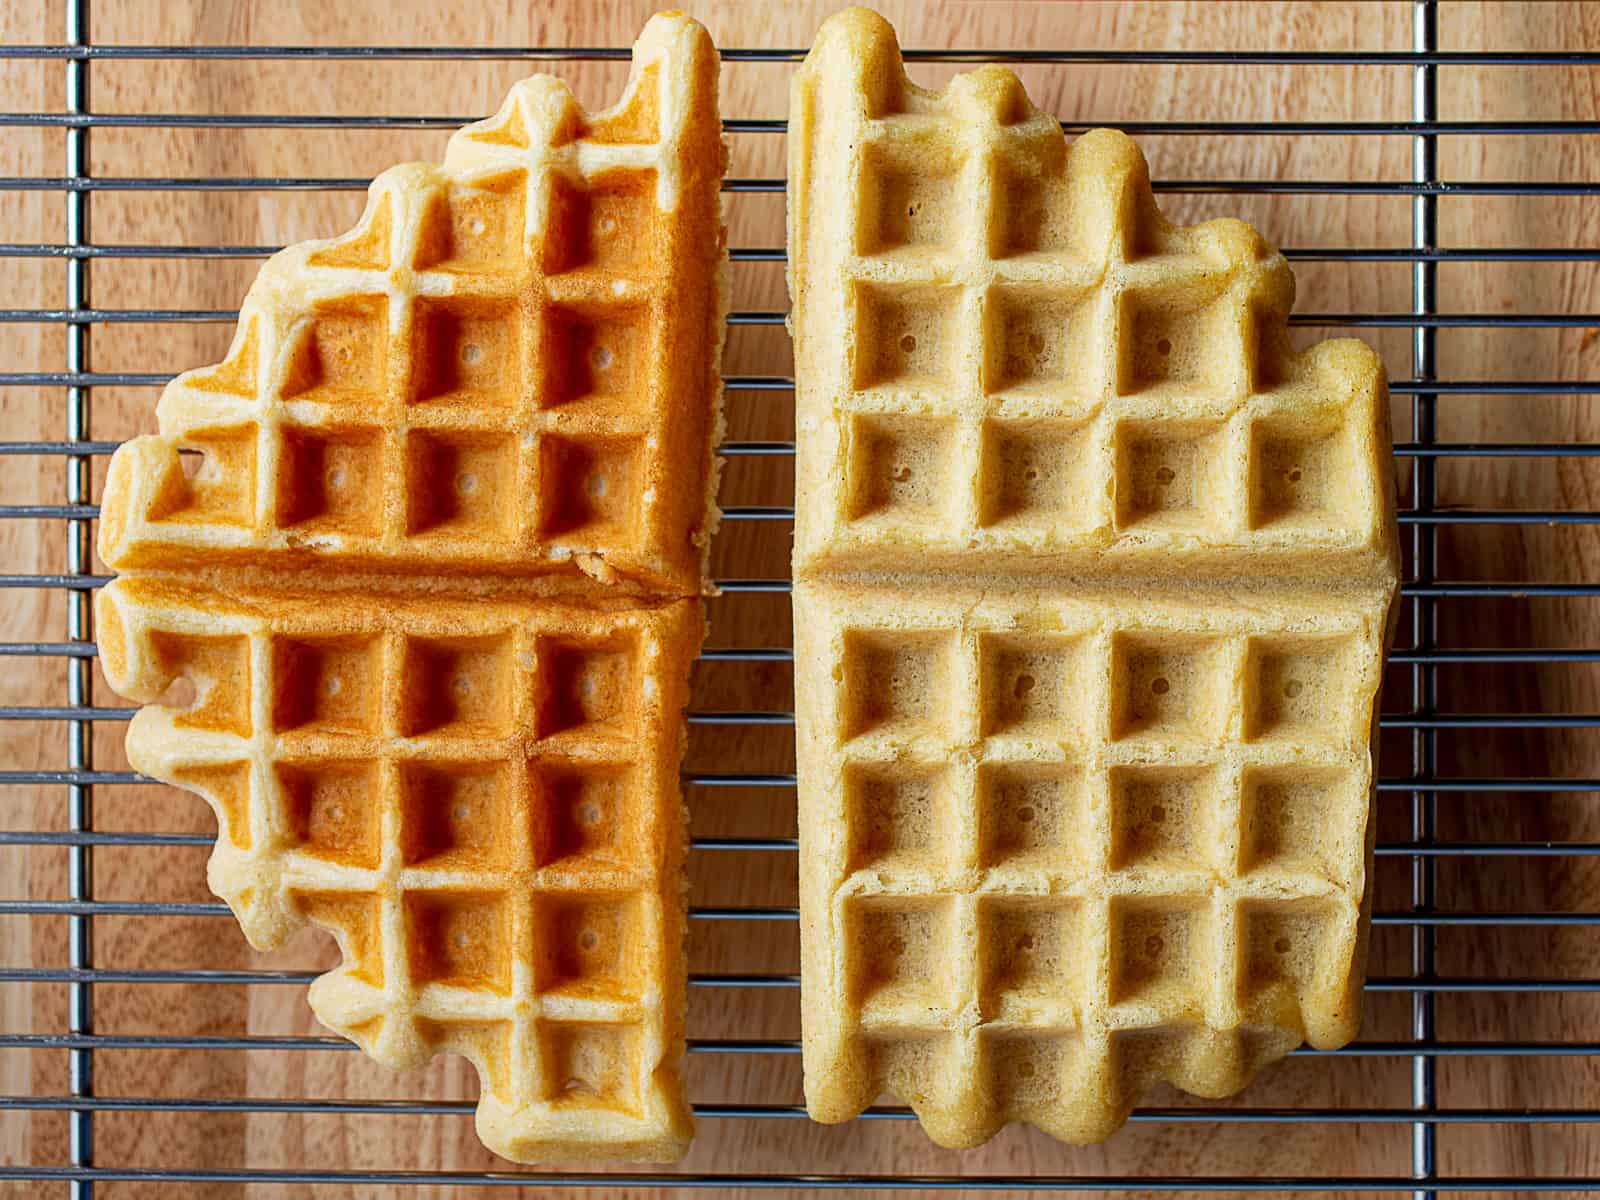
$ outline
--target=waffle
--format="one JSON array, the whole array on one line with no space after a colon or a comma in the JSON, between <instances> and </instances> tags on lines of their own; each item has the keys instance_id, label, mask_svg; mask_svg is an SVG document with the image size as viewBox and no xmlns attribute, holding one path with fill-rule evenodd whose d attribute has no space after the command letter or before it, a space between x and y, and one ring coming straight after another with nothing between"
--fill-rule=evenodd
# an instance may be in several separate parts
<instances>
[{"instance_id":1,"label":"waffle","mask_svg":"<svg viewBox=\"0 0 1600 1200\"><path fill-rule=\"evenodd\" d=\"M210 562L296 569L534 577L558 588L577 573L673 595L699 592L713 520L707 497L718 367L724 243L718 198L724 155L716 113L716 54L703 30L685 17L661 18L642 33L625 99L599 116L586 116L562 81L538 75L516 85L497 114L452 136L443 165L406 164L380 174L358 225L343 237L294 245L268 260L244 301L234 342L222 364L179 375L159 402L160 436L134 439L114 458L101 534L102 557L117 570L189 567L199 552Z\"/></svg>"},{"instance_id":2,"label":"waffle","mask_svg":"<svg viewBox=\"0 0 1600 1200\"><path fill-rule=\"evenodd\" d=\"M892 30L877 15L855 9L829 20L795 81L791 105L789 250L797 381L796 670L805 1088L814 1119L846 1121L887 1089L910 1104L937 1143L973 1146L1015 1119L1075 1143L1106 1138L1158 1080L1210 1098L1229 1095L1301 1042L1337 1048L1358 1030L1370 895L1372 748L1384 651L1392 632L1398 568L1386 382L1374 353L1350 340L1293 352L1285 331L1294 282L1280 255L1236 220L1175 228L1156 209L1142 155L1123 135L1095 130L1067 147L1058 122L1034 109L1010 72L985 67L932 94L907 81Z\"/></svg>"},{"instance_id":3,"label":"waffle","mask_svg":"<svg viewBox=\"0 0 1600 1200\"><path fill-rule=\"evenodd\" d=\"M204 796L219 820L207 877L258 949L277 946L308 922L334 932L344 961L310 988L316 1016L389 1067L411 1067L442 1051L466 1055L481 1076L477 1131L491 1150L520 1161L680 1158L693 1130L683 1085L686 820L679 785L689 673L704 632L705 548L716 519L712 441L718 432L725 285L716 53L700 25L672 14L646 25L622 102L590 117L555 79L520 82L495 117L457 132L442 167L412 164L383 173L354 232L275 255L249 293L226 361L176 378L159 403L161 435L128 442L113 457L102 507L100 555L122 575L97 597L101 666L114 689L145 705L128 728L127 753L136 770Z\"/></svg>"},{"instance_id":4,"label":"waffle","mask_svg":"<svg viewBox=\"0 0 1600 1200\"><path fill-rule=\"evenodd\" d=\"M574 1156L677 1157L690 1130L677 1067L683 1033L683 821L677 781L688 674L704 623L697 600L588 607L543 598L461 599L326 594L231 596L145 576L115 580L98 606L98 634L107 674L119 692L145 703L128 732L129 760L138 771L199 793L216 809L220 833L207 872L212 889L232 907L252 945L274 947L307 920L335 932L344 963L312 984L310 1000L318 1019L391 1067L416 1066L440 1051L466 1055L482 1077L478 1134L495 1151L521 1161ZM183 711L154 703L177 677L195 682L197 703Z\"/></svg>"}]
</instances>

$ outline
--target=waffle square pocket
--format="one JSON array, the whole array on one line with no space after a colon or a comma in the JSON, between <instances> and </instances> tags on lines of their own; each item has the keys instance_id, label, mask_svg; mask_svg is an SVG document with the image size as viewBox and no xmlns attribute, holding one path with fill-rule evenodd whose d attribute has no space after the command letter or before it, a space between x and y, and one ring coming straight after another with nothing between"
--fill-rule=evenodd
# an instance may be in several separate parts
<instances>
[{"instance_id":1,"label":"waffle square pocket","mask_svg":"<svg viewBox=\"0 0 1600 1200\"><path fill-rule=\"evenodd\" d=\"M257 948L274 948L307 922L334 933L344 960L310 989L317 1017L392 1068L451 1052L471 1059L480 1077L477 1132L493 1151L520 1161L676 1160L693 1132L684 1086L686 828L678 778L689 673L702 639L724 312L717 59L705 29L678 14L647 24L619 104L591 115L548 76L519 82L495 116L456 132L441 165L411 164L379 175L355 230L274 255L250 290L226 361L176 377L159 402L160 435L132 439L113 456L102 506L100 554L121 576L98 595L97 630L107 680L143 707L128 729L128 759L139 771L204 795L219 817L209 879ZM165 698L178 678L196 691L186 707Z\"/></svg>"},{"instance_id":2,"label":"waffle square pocket","mask_svg":"<svg viewBox=\"0 0 1600 1200\"><path fill-rule=\"evenodd\" d=\"M1122 134L1094 130L1067 147L1058 121L1034 108L1011 73L987 66L930 93L907 80L891 28L859 8L827 21L792 88L789 241L798 410L794 617L801 870L803 1048L808 1112L828 1123L853 1118L887 1089L909 1103L935 1142L968 1147L1021 1120L1073 1143L1106 1138L1158 1080L1210 1097L1230 1094L1297 1045L1343 1046L1359 1027L1370 873L1375 711L1399 578L1386 383L1373 351L1350 340L1293 352L1285 332L1294 284L1284 259L1241 221L1174 227L1157 210L1143 156Z\"/></svg>"}]
</instances>

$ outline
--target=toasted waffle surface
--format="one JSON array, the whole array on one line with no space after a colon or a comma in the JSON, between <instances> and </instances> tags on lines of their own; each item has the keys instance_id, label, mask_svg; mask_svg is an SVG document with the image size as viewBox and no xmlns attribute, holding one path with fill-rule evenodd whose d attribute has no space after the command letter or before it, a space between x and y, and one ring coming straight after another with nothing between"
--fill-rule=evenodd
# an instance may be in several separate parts
<instances>
[{"instance_id":1,"label":"toasted waffle surface","mask_svg":"<svg viewBox=\"0 0 1600 1200\"><path fill-rule=\"evenodd\" d=\"M97 614L106 675L129 698L153 702L180 676L197 686L196 703L179 711L153 703L136 714L127 743L135 769L201 793L216 811L220 830L208 877L256 946L272 947L308 920L337 934L345 962L313 984L310 1002L321 1020L391 1067L412 1066L443 1050L468 1055L483 1078L478 1130L490 1148L519 1159L591 1154L660 1157L678 1154L689 1125L677 1072L683 1024L683 820L677 782L687 681L703 622L699 600L585 606L548 600L318 595L230 596L151 578L121 578L106 589Z\"/></svg>"},{"instance_id":2,"label":"toasted waffle surface","mask_svg":"<svg viewBox=\"0 0 1600 1200\"><path fill-rule=\"evenodd\" d=\"M623 102L598 116L585 114L563 82L540 75L516 84L497 115L454 134L443 165L405 164L378 176L358 227L340 238L291 246L268 261L243 303L235 340L223 364L182 374L166 389L158 408L161 436L136 439L117 454L105 491L101 554L116 570L189 564L198 550L210 561L386 571L624 578L650 590L699 591L711 522L707 484L721 330L723 237L717 198L724 157L715 98L716 56L703 29L686 18L668 16L646 27ZM192 471L179 457L198 451Z\"/></svg>"},{"instance_id":3,"label":"toasted waffle surface","mask_svg":"<svg viewBox=\"0 0 1600 1200\"><path fill-rule=\"evenodd\" d=\"M911 1104L935 1141L970 1146L1017 1119L1076 1143L1106 1137L1161 1079L1205 1096L1226 1096L1296 1045L1342 1046L1358 1028L1369 886L1376 701L1398 575L1386 389L1377 358L1360 342L1332 342L1295 354L1285 334L1294 283L1281 257L1239 221L1174 228L1156 210L1142 156L1124 136L1096 130L1067 147L1056 120L1034 109L1010 72L986 67L930 94L907 81L892 30L874 14L854 9L827 22L793 87L790 148L790 269L799 392L795 615L806 1099L817 1120L848 1120L887 1089Z\"/></svg>"},{"instance_id":4,"label":"toasted waffle surface","mask_svg":"<svg viewBox=\"0 0 1600 1200\"><path fill-rule=\"evenodd\" d=\"M497 116L455 134L443 166L409 165L383 173L354 232L275 255L250 291L226 361L176 378L159 405L161 435L132 440L114 455L103 499L100 552L122 575L97 598L102 667L114 689L144 704L126 738L135 769L204 796L220 824L208 877L256 947L272 948L309 921L336 934L344 962L310 989L317 1017L393 1068L449 1051L469 1057L481 1076L478 1133L493 1151L522 1161L679 1158L693 1130L683 1084L686 821L678 782L689 674L704 631L705 547L716 518L712 462L725 294L716 52L700 25L670 13L646 25L622 102L590 116L555 79L518 83Z\"/></svg>"}]
</instances>

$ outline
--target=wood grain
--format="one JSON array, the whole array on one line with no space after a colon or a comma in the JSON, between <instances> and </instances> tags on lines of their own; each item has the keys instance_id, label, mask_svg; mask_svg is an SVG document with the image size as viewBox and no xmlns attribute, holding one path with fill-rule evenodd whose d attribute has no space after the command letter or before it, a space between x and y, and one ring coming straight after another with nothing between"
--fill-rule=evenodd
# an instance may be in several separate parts
<instances>
[{"instance_id":1,"label":"wood grain","mask_svg":"<svg viewBox=\"0 0 1600 1200\"><path fill-rule=\"evenodd\" d=\"M705 1120L684 1170L699 1172L1405 1175L1411 1130L1404 1125L1137 1123L1104 1146L1072 1150L1017 1128L966 1154L936 1149L908 1122L860 1121L839 1128L779 1120ZM1411 45L1408 3L1029 4L885 1L907 46L1397 50ZM650 9L636 2L255 4L177 0L94 7L95 39L109 43L626 45ZM528 67L520 62L95 61L92 104L100 112L482 116ZM102 1165L478 1170L504 1167L476 1142L468 1115L105 1113L94 1120ZM1405 120L1411 116L1411 71L1401 66L1032 66L1020 72L1037 102L1069 120ZM100 1093L119 1096L471 1100L477 1083L458 1060L395 1076L347 1050L95 1053ZM358 176L443 151L444 130L97 129L92 134L92 169L100 176ZM347 228L362 205L359 191L97 192L92 237L103 243L274 245ZM1141 138L1157 179L1398 179L1411 171L1406 137L1168 135ZM98 1030L118 1034L319 1034L299 986L193 986L97 986ZM1408 246L1412 205L1405 196L1176 195L1163 198L1177 219L1240 214L1283 246ZM96 962L108 968L323 968L333 948L314 932L275 955L253 955L227 917L96 918ZM1592 68L1440 67L1443 120L1600 119L1600 77ZM1600 908L1595 858L1469 858L1439 863L1439 906L1447 912ZM1460 526L1439 533L1441 578L1582 581L1600 570L1600 544L1583 528ZM1592 1107L1600 1090L1600 1059L1469 1056L1439 1062L1439 1103L1451 1109ZM1600 1175L1600 1141L1584 1125L1491 1123L1441 1128L1439 1167L1449 1175ZM1591 329L1441 329L1437 369L1446 379L1600 378L1600 340ZM1600 510L1600 476L1590 458L1456 458L1439 464L1441 505ZM1444 246L1600 246L1600 207L1580 198L1448 197L1439 202ZM1445 976L1600 978L1600 939L1593 930L1441 929L1438 970ZM1581 313L1597 309L1595 264L1448 263L1438 271L1444 312ZM1405 1108L1411 1099L1409 1058L1299 1058L1268 1074L1234 1103L1247 1108ZM105 308L234 309L257 266L252 260L97 259L92 301ZM1597 601L1465 599L1439 604L1439 637L1449 647L1600 647ZM1445 840L1600 840L1594 795L1443 794L1438 835ZM1453 994L1437 1002L1441 1039L1579 1041L1600 1039L1600 998ZM1442 667L1441 707L1456 712L1600 712L1594 666ZM1600 442L1592 397L1464 396L1440 399L1437 435L1444 441ZM1443 4L1440 36L1445 49L1593 48L1600 44L1600 4ZM1440 733L1441 774L1600 776L1593 730ZM1600 179L1600 138L1461 136L1441 140L1440 169L1449 180ZM95 370L166 371L217 359L230 337L227 323L97 325L92 335ZM104 848L96 854L96 893L104 899L205 901L204 849ZM1411 301L1408 265L1303 263L1299 308L1318 313L1406 312ZM693 902L711 905L793 904L793 859L785 854L702 852L692 856ZM792 923L699 921L690 934L693 971L791 971L798 962ZM689 1073L697 1102L798 1103L798 1056L696 1054ZM692 1037L794 1038L799 1029L792 990L694 989ZM697 12L723 46L804 46L831 5L704 2ZM696 835L792 835L792 791L706 788L689 795ZM107 787L96 794L97 822L106 830L211 831L202 803L170 789ZM695 728L690 768L789 771L793 750L787 730ZM787 709L791 678L782 664L702 664L695 707ZM785 645L790 621L783 596L727 596L713 604L713 646ZM789 551L786 525L729 524L715 551L721 575L782 575ZM0 439L60 439L65 426L62 388L0 388ZM724 67L725 115L783 117L790 66L742 63ZM0 1118L0 1163L67 1162L65 1117L9 1112ZM65 918L0 916L0 966L66 964ZM0 521L0 572L57 571L66 561L59 521ZM66 200L51 192L0 192L0 242L61 242ZM0 848L0 897L65 897L64 850ZM0 606L0 639L59 640L67 627L59 593L9 590ZM67 991L60 985L0 984L3 1032L64 1030ZM66 348L60 325L0 324L3 371L62 370ZM0 258L5 307L57 307L66 295L60 261ZM7 111L61 111L64 65L7 61L0 70ZM0 175L56 175L64 171L61 130L7 129L0 141ZM725 475L726 504L787 503L793 484L787 460L733 459ZM94 392L94 437L112 440L153 427L154 388L103 388ZM64 501L64 463L45 456L3 459L0 504ZM66 671L59 660L10 660L0 676L0 704L64 704ZM64 1051L0 1050L5 1094L68 1092ZM0 725L5 768L63 766L65 728L45 722ZM781 328L739 327L728 341L729 374L785 374L791 361ZM788 396L745 391L729 396L730 438L789 438ZM781 246L783 197L745 193L727 199L734 246ZM62 787L0 790L0 819L8 829L65 829ZM61 41L62 1L0 3L0 39ZM786 309L780 264L735 267L735 309ZM116 1183L98 1193L119 1198L282 1195L284 1188ZM781 176L781 136L732 136L732 176ZM1411 1024L1408 998L1371 996L1364 1039L1405 1040ZM626 74L621 63L561 64L590 103L607 103ZM1407 930L1375 930L1373 975L1406 973ZM1399 379L1413 374L1408 330L1364 329ZM1377 909L1407 906L1408 862L1391 857L1380 865ZM97 766L123 769L120 723L97 728ZM1408 797L1381 802L1381 837L1407 838ZM1408 772L1410 742L1398 734L1386 741L1385 776ZM1392 669L1386 707L1409 708L1410 671ZM65 1194L64 1186L17 1184L8 1196ZM1396 401L1396 437L1410 437L1410 402ZM402 1194L352 1186L316 1193L344 1197ZM937 83L956 68L926 65L917 75ZM1301 341L1348 331L1299 328ZM1154 1106L1194 1103L1162 1092Z\"/></svg>"}]
</instances>

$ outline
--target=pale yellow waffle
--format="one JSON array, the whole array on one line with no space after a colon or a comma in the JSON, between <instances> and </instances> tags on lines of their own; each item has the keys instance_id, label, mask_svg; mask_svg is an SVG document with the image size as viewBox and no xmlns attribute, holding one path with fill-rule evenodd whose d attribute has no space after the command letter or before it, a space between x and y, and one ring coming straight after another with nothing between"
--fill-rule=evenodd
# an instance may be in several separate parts
<instances>
[{"instance_id":1,"label":"pale yellow waffle","mask_svg":"<svg viewBox=\"0 0 1600 1200\"><path fill-rule=\"evenodd\" d=\"M256 947L275 947L308 921L335 932L344 962L310 989L317 1017L393 1068L449 1051L470 1057L482 1080L477 1131L491 1150L521 1161L679 1158L693 1131L683 1083L686 823L678 781L689 673L704 632L705 549L712 529L725 281L716 54L703 28L667 14L646 25L622 102L592 117L552 78L518 83L497 116L454 135L443 167L412 164L383 173L354 232L282 251L252 286L227 360L175 379L160 401L161 436L132 440L113 457L102 507L101 556L122 575L98 596L100 660L111 686L145 705L128 728L128 759L137 770L205 796L219 818L208 878Z\"/></svg>"},{"instance_id":2,"label":"pale yellow waffle","mask_svg":"<svg viewBox=\"0 0 1600 1200\"><path fill-rule=\"evenodd\" d=\"M1212 1098L1231 1094L1296 1045L1342 1046L1358 1028L1369 896L1376 701L1398 577L1387 392L1380 363L1366 345L1344 340L1294 354L1285 335L1294 282L1281 256L1239 221L1174 228L1156 210L1142 156L1125 136L1097 130L1067 148L1057 121L1035 110L1010 72L986 67L930 94L907 81L892 30L877 15L855 9L829 20L794 84L790 132L790 268L798 393L795 625L806 1097L815 1119L845 1121L887 1090L911 1105L935 1141L963 1147L1019 1119L1074 1143L1107 1137L1157 1080Z\"/></svg>"}]
</instances>

